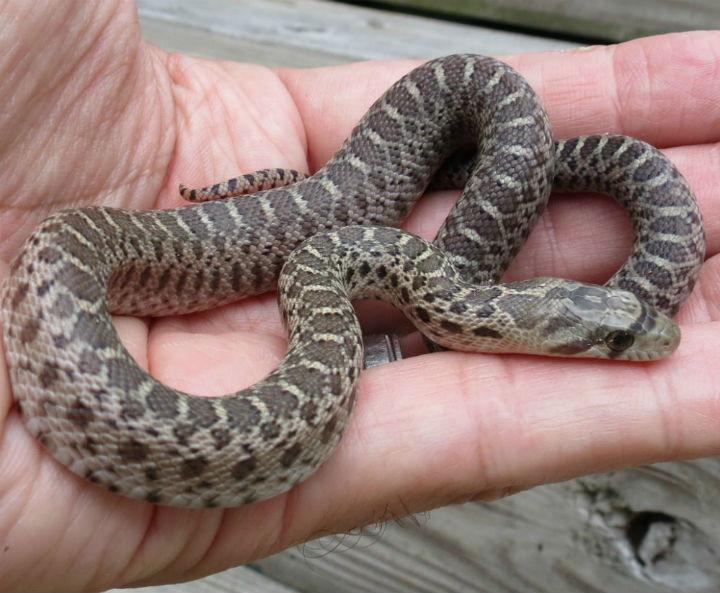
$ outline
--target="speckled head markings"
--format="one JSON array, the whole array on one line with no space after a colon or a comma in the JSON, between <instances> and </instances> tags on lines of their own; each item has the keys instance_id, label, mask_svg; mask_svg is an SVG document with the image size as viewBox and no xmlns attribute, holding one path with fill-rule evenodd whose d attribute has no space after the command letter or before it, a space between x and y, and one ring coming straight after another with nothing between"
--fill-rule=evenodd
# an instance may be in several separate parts
<instances>
[{"instance_id":1,"label":"speckled head markings","mask_svg":"<svg viewBox=\"0 0 720 593\"><path fill-rule=\"evenodd\" d=\"M663 313L674 313L691 291L704 257L704 238L699 210L686 183L662 154L639 141L611 136L587 137L554 144L546 115L527 83L506 65L486 57L459 55L434 60L407 74L373 105L337 153L320 171L307 178L287 170L267 170L198 190L183 189L183 195L202 204L151 212L87 208L56 213L30 235L13 263L1 300L3 335L15 400L29 429L53 455L75 473L114 492L155 503L195 507L241 505L282 493L310 475L332 452L349 421L362 362L361 334L349 298L385 298L403 310L432 339L449 348L643 360L667 355L676 347L680 331ZM200 398L168 388L143 371L122 346L111 324L110 314L159 315L198 311L277 287L290 337L288 352L278 368L259 384L226 397ZM554 179L558 185L610 191L630 213L637 237L631 257L605 288L545 278L502 286L494 284L522 245L546 202ZM433 244L387 226L399 223L433 179L461 179L464 191ZM462 168L445 164L457 149L471 144L478 150Z\"/></svg>"}]
</instances>

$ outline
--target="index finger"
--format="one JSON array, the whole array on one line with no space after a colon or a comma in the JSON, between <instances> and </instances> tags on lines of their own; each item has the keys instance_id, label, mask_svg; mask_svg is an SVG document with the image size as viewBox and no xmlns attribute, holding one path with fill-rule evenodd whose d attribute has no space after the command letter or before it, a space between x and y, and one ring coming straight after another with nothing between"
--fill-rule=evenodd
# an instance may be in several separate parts
<instances>
[{"instance_id":1,"label":"index finger","mask_svg":"<svg viewBox=\"0 0 720 593\"><path fill-rule=\"evenodd\" d=\"M720 82L720 31L708 31L666 35L644 38L609 46L596 46L561 52L546 52L507 56L507 62L521 72L539 94L549 114L556 138L607 132L635 136L660 148L720 141L720 104L717 100L717 89Z\"/></svg>"},{"instance_id":2,"label":"index finger","mask_svg":"<svg viewBox=\"0 0 720 593\"><path fill-rule=\"evenodd\" d=\"M716 98L720 77L720 32L694 32L639 39L614 46L597 46L560 52L541 52L501 57L528 79L548 111L557 138L593 133L612 133L632 135L660 147L714 142L720 140L720 104ZM292 96L306 127L310 165L313 172L329 159L370 105L394 82L421 61L397 61L369 62L309 70L282 70L278 73Z\"/></svg>"}]
</instances>

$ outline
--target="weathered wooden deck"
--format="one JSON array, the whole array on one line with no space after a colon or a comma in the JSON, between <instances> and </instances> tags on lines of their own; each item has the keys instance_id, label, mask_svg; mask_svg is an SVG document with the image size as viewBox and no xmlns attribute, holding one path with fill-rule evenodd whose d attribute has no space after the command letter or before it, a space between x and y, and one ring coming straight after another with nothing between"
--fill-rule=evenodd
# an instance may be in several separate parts
<instances>
[{"instance_id":1,"label":"weathered wooden deck","mask_svg":"<svg viewBox=\"0 0 720 593\"><path fill-rule=\"evenodd\" d=\"M431 513L347 534L323 538L255 563L187 584L126 590L159 593L218 591L275 592L543 591L629 591L655 593L681 590L699 592L720 590L720 462L712 458L695 462L663 464L544 486L492 503L476 503L439 509ZM190 0L137 0L145 38L166 49L204 56L256 62L271 66L313 67L370 58L429 57L461 51L494 54L574 47L574 43L312 0L213 0L195 4Z\"/></svg>"},{"instance_id":2,"label":"weathered wooden deck","mask_svg":"<svg viewBox=\"0 0 720 593\"><path fill-rule=\"evenodd\" d=\"M374 5L402 7L433 14L445 15L518 28L530 28L535 31L556 35L609 42L618 42L643 36L698 29L717 28L720 24L720 3L714 0L616 0L559 2L552 0L485 0L481 2L474 0L445 0L441 3L434 0L375 0Z\"/></svg>"}]
</instances>

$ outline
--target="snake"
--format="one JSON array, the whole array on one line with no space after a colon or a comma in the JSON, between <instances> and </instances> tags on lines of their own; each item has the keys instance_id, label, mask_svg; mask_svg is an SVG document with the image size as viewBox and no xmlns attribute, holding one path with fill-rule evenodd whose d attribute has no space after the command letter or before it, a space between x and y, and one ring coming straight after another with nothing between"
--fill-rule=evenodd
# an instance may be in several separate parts
<instances>
[{"instance_id":1,"label":"snake","mask_svg":"<svg viewBox=\"0 0 720 593\"><path fill-rule=\"evenodd\" d=\"M705 238L700 210L685 179L660 151L637 139L605 134L554 141L547 114L526 80L503 62L478 55L452 55L426 62L397 81L369 109L334 156L321 169L307 177L282 169L245 175L201 190L181 190L189 199L201 202L164 210L139 211L84 206L51 214L29 235L10 266L0 306L7 363L16 406L29 432L61 463L80 477L121 495L157 504L195 508L240 506L273 497L304 481L331 455L350 420L362 367L362 336L350 299L381 298L401 309L434 344L451 349L645 361L669 355L678 345L680 330L670 318L690 294L705 256ZM141 368L124 348L113 326L111 314L157 316L204 310L277 288L289 339L288 351L277 368L254 386L222 397L198 397L167 387ZM604 286L547 278L502 284L498 282L543 210L553 188L609 192L629 213L636 236L628 260ZM429 185L459 178L463 192L432 243L397 228Z\"/></svg>"}]
</instances>

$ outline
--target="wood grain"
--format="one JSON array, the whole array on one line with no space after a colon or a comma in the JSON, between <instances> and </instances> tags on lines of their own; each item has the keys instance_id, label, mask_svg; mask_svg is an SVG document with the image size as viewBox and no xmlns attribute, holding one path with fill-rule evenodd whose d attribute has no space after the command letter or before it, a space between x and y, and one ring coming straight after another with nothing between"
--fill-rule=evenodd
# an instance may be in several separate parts
<instances>
[{"instance_id":1,"label":"wood grain","mask_svg":"<svg viewBox=\"0 0 720 593\"><path fill-rule=\"evenodd\" d=\"M137 0L144 37L166 49L202 56L255 62L270 66L310 67L369 59L406 58L428 58L461 52L485 54L500 54L576 47L573 43L452 23L317 0L208 0L198 3L187 0Z\"/></svg>"},{"instance_id":2,"label":"wood grain","mask_svg":"<svg viewBox=\"0 0 720 593\"><path fill-rule=\"evenodd\" d=\"M556 0L536 0L531 3L526 0L446 0L441 3L434 0L379 0L373 5L426 11L431 14L443 15L511 27L553 34L562 37L618 42L649 35L700 29L712 29L720 27L720 4L715 0L603 0L576 0L572 2L560 2Z\"/></svg>"}]
</instances>

